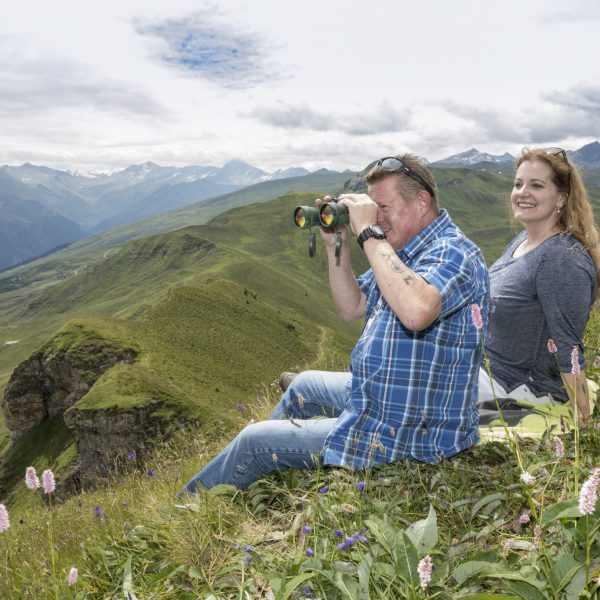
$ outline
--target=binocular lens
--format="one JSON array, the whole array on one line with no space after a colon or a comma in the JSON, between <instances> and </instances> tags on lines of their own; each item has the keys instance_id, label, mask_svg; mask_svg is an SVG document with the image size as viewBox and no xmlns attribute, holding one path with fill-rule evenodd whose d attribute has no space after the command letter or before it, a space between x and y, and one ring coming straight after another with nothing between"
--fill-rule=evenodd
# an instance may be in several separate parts
<instances>
[{"instance_id":1,"label":"binocular lens","mask_svg":"<svg viewBox=\"0 0 600 600\"><path fill-rule=\"evenodd\" d=\"M294 214L294 219L296 226L300 228L304 228L306 223L305 211L302 207L298 207L300 208L297 208Z\"/></svg>"},{"instance_id":2,"label":"binocular lens","mask_svg":"<svg viewBox=\"0 0 600 600\"><path fill-rule=\"evenodd\" d=\"M320 212L320 216L321 222L324 226L328 227L332 225L335 217L335 215L331 204L325 203L322 207Z\"/></svg>"}]
</instances>

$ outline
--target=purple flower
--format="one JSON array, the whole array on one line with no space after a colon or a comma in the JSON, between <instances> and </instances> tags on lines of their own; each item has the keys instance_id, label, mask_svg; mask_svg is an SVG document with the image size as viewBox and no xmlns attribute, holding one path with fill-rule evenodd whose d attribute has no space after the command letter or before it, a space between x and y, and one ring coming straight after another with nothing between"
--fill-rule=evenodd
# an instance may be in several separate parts
<instances>
[{"instance_id":1,"label":"purple flower","mask_svg":"<svg viewBox=\"0 0 600 600\"><path fill-rule=\"evenodd\" d=\"M6 508L4 504L0 504L0 534L8 530L10 526L10 522L9 515Z\"/></svg>"},{"instance_id":2,"label":"purple flower","mask_svg":"<svg viewBox=\"0 0 600 600\"><path fill-rule=\"evenodd\" d=\"M564 450L564 445L561 438L557 436L554 438L555 450L556 458L559 460L563 458L564 458L565 448Z\"/></svg>"},{"instance_id":3,"label":"purple flower","mask_svg":"<svg viewBox=\"0 0 600 600\"><path fill-rule=\"evenodd\" d=\"M593 471L589 479L584 482L580 491L579 504L579 509L582 515L586 516L590 515L594 512L597 501L597 493L600 476L600 467L596 467Z\"/></svg>"},{"instance_id":4,"label":"purple flower","mask_svg":"<svg viewBox=\"0 0 600 600\"><path fill-rule=\"evenodd\" d=\"M41 484L34 467L32 465L26 469L25 481L28 488L32 490L35 490L39 488Z\"/></svg>"},{"instance_id":5,"label":"purple flower","mask_svg":"<svg viewBox=\"0 0 600 600\"><path fill-rule=\"evenodd\" d=\"M250 553L254 552L254 548L251 546L247 544L244 547L244 549L246 553Z\"/></svg>"},{"instance_id":6,"label":"purple flower","mask_svg":"<svg viewBox=\"0 0 600 600\"><path fill-rule=\"evenodd\" d=\"M417 571L418 571L420 581L420 585L422 589L426 589L431 579L432 572L433 568L433 563L431 557L427 555L421 559L418 565Z\"/></svg>"},{"instance_id":7,"label":"purple flower","mask_svg":"<svg viewBox=\"0 0 600 600\"><path fill-rule=\"evenodd\" d=\"M353 545L355 540L351 537L349 536L345 538L345 542L347 547L349 547Z\"/></svg>"},{"instance_id":8,"label":"purple flower","mask_svg":"<svg viewBox=\"0 0 600 600\"><path fill-rule=\"evenodd\" d=\"M475 303L471 305L471 316L473 324L477 330L481 330L483 326L483 321L480 308L478 304Z\"/></svg>"},{"instance_id":9,"label":"purple flower","mask_svg":"<svg viewBox=\"0 0 600 600\"><path fill-rule=\"evenodd\" d=\"M78 579L78 570L76 567L72 567L70 570L67 581L68 585L71 586L75 585Z\"/></svg>"},{"instance_id":10,"label":"purple flower","mask_svg":"<svg viewBox=\"0 0 600 600\"><path fill-rule=\"evenodd\" d=\"M181 419L179 423L179 429L184 429L186 424L185 420Z\"/></svg>"},{"instance_id":11,"label":"purple flower","mask_svg":"<svg viewBox=\"0 0 600 600\"><path fill-rule=\"evenodd\" d=\"M306 597L310 597L311 595L311 589L307 587L303 589L302 594Z\"/></svg>"},{"instance_id":12,"label":"purple flower","mask_svg":"<svg viewBox=\"0 0 600 600\"><path fill-rule=\"evenodd\" d=\"M104 514L104 512L102 506L98 505L94 508L94 515L98 518L102 517Z\"/></svg>"},{"instance_id":13,"label":"purple flower","mask_svg":"<svg viewBox=\"0 0 600 600\"><path fill-rule=\"evenodd\" d=\"M151 478L157 477L156 476L156 471L151 469L147 471L147 475Z\"/></svg>"},{"instance_id":14,"label":"purple flower","mask_svg":"<svg viewBox=\"0 0 600 600\"><path fill-rule=\"evenodd\" d=\"M135 460L136 456L135 452L132 450L128 452L127 456L127 460L131 461Z\"/></svg>"},{"instance_id":15,"label":"purple flower","mask_svg":"<svg viewBox=\"0 0 600 600\"><path fill-rule=\"evenodd\" d=\"M241 413L243 413L245 409L244 405L241 403L236 403L235 408Z\"/></svg>"},{"instance_id":16,"label":"purple flower","mask_svg":"<svg viewBox=\"0 0 600 600\"><path fill-rule=\"evenodd\" d=\"M359 539L361 543L366 544L368 541L367 537L365 536L366 535L360 534L358 539Z\"/></svg>"},{"instance_id":17,"label":"purple flower","mask_svg":"<svg viewBox=\"0 0 600 600\"><path fill-rule=\"evenodd\" d=\"M342 551L346 549L346 544L345 542L341 542L337 544L337 549L340 551Z\"/></svg>"},{"instance_id":18,"label":"purple flower","mask_svg":"<svg viewBox=\"0 0 600 600\"><path fill-rule=\"evenodd\" d=\"M364 491L365 487L366 487L366 483L363 481L361 481L357 484L359 491Z\"/></svg>"},{"instance_id":19,"label":"purple flower","mask_svg":"<svg viewBox=\"0 0 600 600\"><path fill-rule=\"evenodd\" d=\"M577 346L573 346L573 348L571 354L571 364L572 366L571 371L573 374L578 375L581 371L579 363L579 350Z\"/></svg>"},{"instance_id":20,"label":"purple flower","mask_svg":"<svg viewBox=\"0 0 600 600\"><path fill-rule=\"evenodd\" d=\"M310 558L311 557L313 556L313 550L309 547L308 547L305 552L306 556Z\"/></svg>"},{"instance_id":21,"label":"purple flower","mask_svg":"<svg viewBox=\"0 0 600 600\"><path fill-rule=\"evenodd\" d=\"M253 558L251 557L253 556L247 556L247 560L246 558L248 564L252 563Z\"/></svg>"},{"instance_id":22,"label":"purple flower","mask_svg":"<svg viewBox=\"0 0 600 600\"><path fill-rule=\"evenodd\" d=\"M547 345L549 353L554 354L556 354L558 350L554 341L552 338L549 338L547 342Z\"/></svg>"},{"instance_id":23,"label":"purple flower","mask_svg":"<svg viewBox=\"0 0 600 600\"><path fill-rule=\"evenodd\" d=\"M320 488L319 493L325 495L323 494L327 494L329 490L329 486L327 485L325 485Z\"/></svg>"},{"instance_id":24,"label":"purple flower","mask_svg":"<svg viewBox=\"0 0 600 600\"><path fill-rule=\"evenodd\" d=\"M311 532L311 527L308 525L304 525L303 530L304 533L306 534L310 534Z\"/></svg>"},{"instance_id":25,"label":"purple flower","mask_svg":"<svg viewBox=\"0 0 600 600\"><path fill-rule=\"evenodd\" d=\"M129 503L128 501L124 501L122 504L124 508L128 508L129 507Z\"/></svg>"},{"instance_id":26,"label":"purple flower","mask_svg":"<svg viewBox=\"0 0 600 600\"><path fill-rule=\"evenodd\" d=\"M336 529L335 532L336 537L340 538L344 537L344 532L340 529Z\"/></svg>"},{"instance_id":27,"label":"purple flower","mask_svg":"<svg viewBox=\"0 0 600 600\"><path fill-rule=\"evenodd\" d=\"M47 494L54 492L56 487L53 473L50 469L46 469L42 474L42 484L44 492Z\"/></svg>"},{"instance_id":28,"label":"purple flower","mask_svg":"<svg viewBox=\"0 0 600 600\"><path fill-rule=\"evenodd\" d=\"M535 481L535 477L534 477L526 471L522 473L520 477L521 481L527 485L532 485Z\"/></svg>"}]
</instances>

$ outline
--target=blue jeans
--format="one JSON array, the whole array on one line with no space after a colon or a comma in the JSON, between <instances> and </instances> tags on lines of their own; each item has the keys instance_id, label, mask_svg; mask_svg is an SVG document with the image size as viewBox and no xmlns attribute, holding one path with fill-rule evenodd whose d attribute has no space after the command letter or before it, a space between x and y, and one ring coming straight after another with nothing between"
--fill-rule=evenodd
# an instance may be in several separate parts
<instances>
[{"instance_id":1,"label":"blue jeans","mask_svg":"<svg viewBox=\"0 0 600 600\"><path fill-rule=\"evenodd\" d=\"M210 488L218 484L229 484L243 489L271 471L293 469L312 469L320 462L325 439L340 415L350 395L351 385L351 374L343 372L305 371L297 376L280 399L268 420L248 425L205 467L180 490L177 495L195 492L198 487Z\"/></svg>"}]
</instances>

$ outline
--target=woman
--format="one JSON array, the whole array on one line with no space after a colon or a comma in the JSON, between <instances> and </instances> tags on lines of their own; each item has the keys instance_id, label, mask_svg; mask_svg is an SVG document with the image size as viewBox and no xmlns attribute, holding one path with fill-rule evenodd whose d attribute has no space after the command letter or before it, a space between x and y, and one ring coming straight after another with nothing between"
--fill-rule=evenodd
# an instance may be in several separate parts
<instances>
[{"instance_id":1,"label":"woman","mask_svg":"<svg viewBox=\"0 0 600 600\"><path fill-rule=\"evenodd\" d=\"M592 304L598 298L600 265L600 239L589 200L579 172L569 161L564 149L526 150L517 160L515 181L511 196L511 207L515 218L526 228L511 241L501 258L490 268L491 302L489 326L485 340L496 397L522 399L542 404L553 399L563 403L576 397L580 426L585 426L590 416L583 352L583 334ZM480 377L479 403L494 399L488 374L483 368Z\"/></svg>"}]
</instances>

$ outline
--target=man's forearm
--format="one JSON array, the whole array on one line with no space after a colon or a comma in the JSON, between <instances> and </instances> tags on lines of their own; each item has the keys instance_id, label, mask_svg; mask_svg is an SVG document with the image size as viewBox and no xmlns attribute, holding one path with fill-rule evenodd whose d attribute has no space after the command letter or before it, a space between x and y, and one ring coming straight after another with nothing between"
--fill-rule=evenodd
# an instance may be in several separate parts
<instances>
[{"instance_id":1,"label":"man's forearm","mask_svg":"<svg viewBox=\"0 0 600 600\"><path fill-rule=\"evenodd\" d=\"M427 327L439 317L441 306L441 297L437 289L403 263L389 243L384 240L371 239L365 243L364 248L375 275L380 290L387 302L404 326L413 331L419 331Z\"/></svg>"},{"instance_id":2,"label":"man's forearm","mask_svg":"<svg viewBox=\"0 0 600 600\"><path fill-rule=\"evenodd\" d=\"M348 321L356 320L364 316L365 304L365 297L359 287L351 267L350 258L349 246L345 242L342 246L339 258L335 257L333 248L327 248L329 268L329 277L333 300L336 306L338 313L343 320Z\"/></svg>"}]
</instances>

